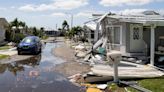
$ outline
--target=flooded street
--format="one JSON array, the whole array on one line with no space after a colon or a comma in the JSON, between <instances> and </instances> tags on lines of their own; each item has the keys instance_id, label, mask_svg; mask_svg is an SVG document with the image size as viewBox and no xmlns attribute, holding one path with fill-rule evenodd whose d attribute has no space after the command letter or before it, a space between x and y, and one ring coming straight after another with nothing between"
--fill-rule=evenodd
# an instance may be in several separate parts
<instances>
[{"instance_id":1,"label":"flooded street","mask_svg":"<svg viewBox=\"0 0 164 92\"><path fill-rule=\"evenodd\" d=\"M0 64L0 92L79 92L80 90L80 88L74 85L67 80L67 78L60 74L54 71L54 67L64 62L63 60L59 58L54 56L51 51L52 51L52 49L58 46L61 46L57 43L47 43L42 51L42 54L40 55L35 56L28 59L27 60L17 61L10 63L4 64Z\"/></svg>"}]
</instances>

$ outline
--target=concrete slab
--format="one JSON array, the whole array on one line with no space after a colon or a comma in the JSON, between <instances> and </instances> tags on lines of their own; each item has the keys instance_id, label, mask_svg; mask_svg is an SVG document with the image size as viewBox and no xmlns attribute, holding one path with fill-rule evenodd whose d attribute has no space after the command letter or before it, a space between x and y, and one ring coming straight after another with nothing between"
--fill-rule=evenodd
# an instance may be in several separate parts
<instances>
[{"instance_id":1,"label":"concrete slab","mask_svg":"<svg viewBox=\"0 0 164 92\"><path fill-rule=\"evenodd\" d=\"M17 54L17 51L13 50L15 51L11 50L7 50L5 51L0 51L0 54L5 55L7 55L12 56Z\"/></svg>"},{"instance_id":2,"label":"concrete slab","mask_svg":"<svg viewBox=\"0 0 164 92\"><path fill-rule=\"evenodd\" d=\"M142 65L138 66L137 65L135 66L122 66L118 67L118 71L119 77L129 78L133 77L134 78L150 78L164 76L164 72L161 71L152 67L148 66L144 65L146 66ZM91 70L94 74L104 76L113 76L114 74L113 70L113 66L107 65L94 65L92 69L91 67Z\"/></svg>"}]
</instances>

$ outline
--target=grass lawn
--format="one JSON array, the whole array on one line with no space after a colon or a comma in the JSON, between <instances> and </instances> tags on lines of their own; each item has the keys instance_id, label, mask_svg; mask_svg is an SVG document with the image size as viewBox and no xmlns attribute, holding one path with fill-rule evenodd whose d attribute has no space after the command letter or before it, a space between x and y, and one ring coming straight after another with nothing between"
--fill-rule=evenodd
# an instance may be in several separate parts
<instances>
[{"instance_id":1,"label":"grass lawn","mask_svg":"<svg viewBox=\"0 0 164 92\"><path fill-rule=\"evenodd\" d=\"M10 56L7 55L4 55L0 54L0 60L3 59L4 59Z\"/></svg>"},{"instance_id":2,"label":"grass lawn","mask_svg":"<svg viewBox=\"0 0 164 92\"><path fill-rule=\"evenodd\" d=\"M164 76L159 78L147 79L139 80L137 81L140 86L150 90L153 92L164 92ZM129 92L139 92L135 90L136 89L128 88Z\"/></svg>"},{"instance_id":3,"label":"grass lawn","mask_svg":"<svg viewBox=\"0 0 164 92\"><path fill-rule=\"evenodd\" d=\"M47 36L43 36L42 39L45 40L49 37Z\"/></svg>"},{"instance_id":4,"label":"grass lawn","mask_svg":"<svg viewBox=\"0 0 164 92\"><path fill-rule=\"evenodd\" d=\"M148 79L136 80L134 81L137 81L138 85L149 90L153 92L164 92L164 75L163 77L157 78ZM108 84L109 88L108 87L109 92L140 92L130 87L126 87L126 89L123 87L118 87L116 84L112 83L113 84Z\"/></svg>"},{"instance_id":5,"label":"grass lawn","mask_svg":"<svg viewBox=\"0 0 164 92\"><path fill-rule=\"evenodd\" d=\"M9 49L11 48L8 46L2 46L1 45L0 50L4 50Z\"/></svg>"}]
</instances>

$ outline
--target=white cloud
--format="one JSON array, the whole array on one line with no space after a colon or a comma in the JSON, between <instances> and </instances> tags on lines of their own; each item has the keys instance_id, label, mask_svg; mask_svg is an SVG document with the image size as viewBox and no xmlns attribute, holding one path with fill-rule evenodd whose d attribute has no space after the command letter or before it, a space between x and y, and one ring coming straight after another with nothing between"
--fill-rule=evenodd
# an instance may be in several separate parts
<instances>
[{"instance_id":1,"label":"white cloud","mask_svg":"<svg viewBox=\"0 0 164 92\"><path fill-rule=\"evenodd\" d=\"M51 15L51 16L60 17L65 17L67 15L65 13L57 12L52 14Z\"/></svg>"},{"instance_id":2,"label":"white cloud","mask_svg":"<svg viewBox=\"0 0 164 92\"><path fill-rule=\"evenodd\" d=\"M35 11L35 7L32 5L24 5L26 6L22 6L18 9L20 10L27 11Z\"/></svg>"},{"instance_id":3,"label":"white cloud","mask_svg":"<svg viewBox=\"0 0 164 92\"><path fill-rule=\"evenodd\" d=\"M100 3L101 5L106 6L116 6L129 5L144 5L154 1L159 1L157 0L101 0Z\"/></svg>"},{"instance_id":4,"label":"white cloud","mask_svg":"<svg viewBox=\"0 0 164 92\"><path fill-rule=\"evenodd\" d=\"M39 6L31 4L27 4L29 5L22 6L18 9L24 11L39 11L52 10L57 8L52 5L48 5L44 4L39 5Z\"/></svg>"},{"instance_id":5,"label":"white cloud","mask_svg":"<svg viewBox=\"0 0 164 92\"><path fill-rule=\"evenodd\" d=\"M141 13L147 10L148 9L124 9L126 10L122 10L117 12L118 14L127 15L141 15L139 14L143 15Z\"/></svg>"},{"instance_id":6,"label":"white cloud","mask_svg":"<svg viewBox=\"0 0 164 92\"><path fill-rule=\"evenodd\" d=\"M18 9L20 10L25 11L38 11L53 10L58 9L65 10L69 10L78 8L84 6L88 4L88 0L54 0L52 3L48 4L39 4L41 5L28 4L24 6L22 6Z\"/></svg>"},{"instance_id":7,"label":"white cloud","mask_svg":"<svg viewBox=\"0 0 164 92\"><path fill-rule=\"evenodd\" d=\"M77 17L89 17L87 18L92 17L92 14L104 14L105 12L104 11L92 10L93 11L89 10L84 11L80 12L75 15Z\"/></svg>"},{"instance_id":8,"label":"white cloud","mask_svg":"<svg viewBox=\"0 0 164 92\"><path fill-rule=\"evenodd\" d=\"M146 11L156 11L154 12L161 14L159 15L164 15L164 9L159 9L155 10L145 9L147 8L143 9L145 8L141 9L143 8L139 9L126 9L118 11L110 11L113 13L124 15L143 15L143 12Z\"/></svg>"},{"instance_id":9,"label":"white cloud","mask_svg":"<svg viewBox=\"0 0 164 92\"><path fill-rule=\"evenodd\" d=\"M91 17L93 15L91 13L87 12L80 12L76 14L76 17Z\"/></svg>"},{"instance_id":10,"label":"white cloud","mask_svg":"<svg viewBox=\"0 0 164 92\"><path fill-rule=\"evenodd\" d=\"M12 9L13 9L17 8L14 6L9 7Z\"/></svg>"},{"instance_id":11,"label":"white cloud","mask_svg":"<svg viewBox=\"0 0 164 92\"><path fill-rule=\"evenodd\" d=\"M63 9L68 10L78 8L84 6L88 4L88 0L58 0L55 2L54 2L53 6L54 5L59 9Z\"/></svg>"},{"instance_id":12,"label":"white cloud","mask_svg":"<svg viewBox=\"0 0 164 92\"><path fill-rule=\"evenodd\" d=\"M3 7L0 7L0 10L4 10L3 11L7 9Z\"/></svg>"}]
</instances>

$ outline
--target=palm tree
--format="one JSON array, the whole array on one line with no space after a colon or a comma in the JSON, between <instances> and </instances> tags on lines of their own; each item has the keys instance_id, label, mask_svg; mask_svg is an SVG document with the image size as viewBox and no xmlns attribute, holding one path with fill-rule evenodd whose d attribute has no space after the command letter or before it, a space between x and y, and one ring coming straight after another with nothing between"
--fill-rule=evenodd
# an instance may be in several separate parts
<instances>
[{"instance_id":1,"label":"palm tree","mask_svg":"<svg viewBox=\"0 0 164 92\"><path fill-rule=\"evenodd\" d=\"M38 36L37 28L35 27L33 27L33 35Z\"/></svg>"},{"instance_id":2,"label":"palm tree","mask_svg":"<svg viewBox=\"0 0 164 92\"><path fill-rule=\"evenodd\" d=\"M21 21L18 21L19 25L19 30L22 32L19 32L25 34L26 33L25 26L26 28L26 23Z\"/></svg>"},{"instance_id":3,"label":"palm tree","mask_svg":"<svg viewBox=\"0 0 164 92\"><path fill-rule=\"evenodd\" d=\"M43 37L44 33L44 27L41 27L40 30L40 35L39 33L40 37Z\"/></svg>"},{"instance_id":4,"label":"palm tree","mask_svg":"<svg viewBox=\"0 0 164 92\"><path fill-rule=\"evenodd\" d=\"M13 28L15 26L17 29L19 27L19 23L18 18L16 18L10 23Z\"/></svg>"},{"instance_id":5,"label":"palm tree","mask_svg":"<svg viewBox=\"0 0 164 92\"><path fill-rule=\"evenodd\" d=\"M69 26L66 20L64 20L62 24L62 29L66 31L70 30L69 29Z\"/></svg>"},{"instance_id":6,"label":"palm tree","mask_svg":"<svg viewBox=\"0 0 164 92\"><path fill-rule=\"evenodd\" d=\"M5 28L6 29L5 33L5 37L6 39L4 40L9 41L13 40L12 39L13 34L12 31L12 27L9 23L9 25L6 25Z\"/></svg>"},{"instance_id":7,"label":"palm tree","mask_svg":"<svg viewBox=\"0 0 164 92\"><path fill-rule=\"evenodd\" d=\"M30 33L29 34L28 30L29 32L28 27L27 25L23 28L25 29L25 33L29 35Z\"/></svg>"},{"instance_id":8,"label":"palm tree","mask_svg":"<svg viewBox=\"0 0 164 92\"><path fill-rule=\"evenodd\" d=\"M11 27L12 31L12 40L16 39L15 38L15 33L19 31L18 28L19 27L19 23L18 18L16 18L10 23ZM15 28L16 29L12 29L14 26Z\"/></svg>"},{"instance_id":9,"label":"palm tree","mask_svg":"<svg viewBox=\"0 0 164 92\"><path fill-rule=\"evenodd\" d=\"M19 26L20 26L24 28L25 28L26 24L25 22L19 21L18 20Z\"/></svg>"}]
</instances>

